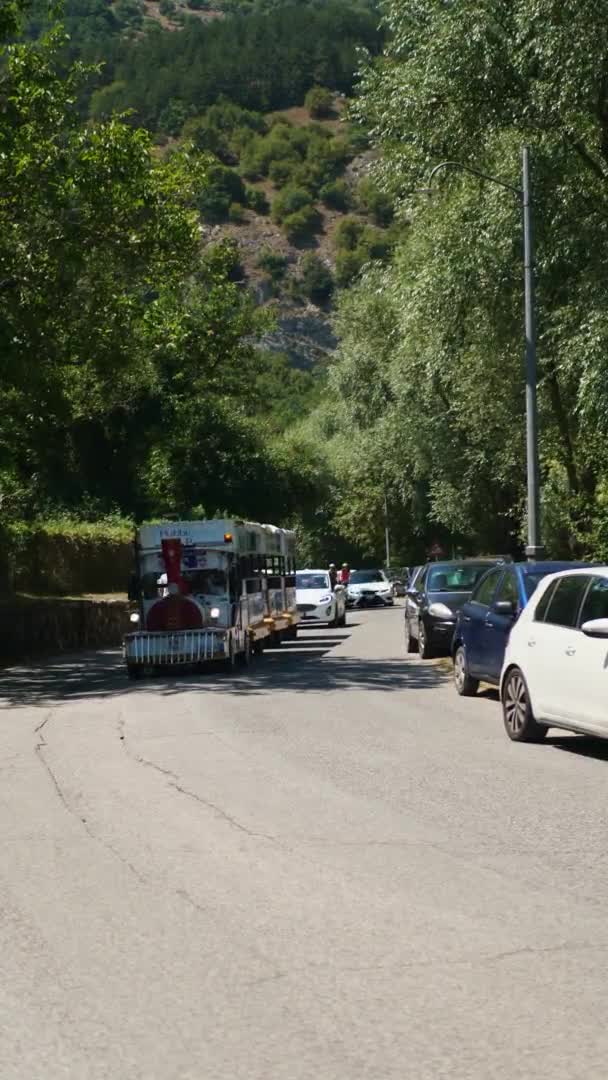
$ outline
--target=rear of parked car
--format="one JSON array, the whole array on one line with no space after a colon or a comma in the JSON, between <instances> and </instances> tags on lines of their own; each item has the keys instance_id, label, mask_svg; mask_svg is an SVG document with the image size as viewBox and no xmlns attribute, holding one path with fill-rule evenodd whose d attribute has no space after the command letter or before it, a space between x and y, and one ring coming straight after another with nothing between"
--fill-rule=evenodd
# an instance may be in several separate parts
<instances>
[{"instance_id":1,"label":"rear of parked car","mask_svg":"<svg viewBox=\"0 0 608 1080\"><path fill-rule=\"evenodd\" d=\"M460 695L469 696L476 693L480 682L498 686L506 647L514 623L539 584L548 574L587 565L587 563L547 562L509 563L491 568L478 582L473 592L458 614L452 642L455 688Z\"/></svg>"},{"instance_id":2,"label":"rear of parked car","mask_svg":"<svg viewBox=\"0 0 608 1080\"><path fill-rule=\"evenodd\" d=\"M424 659L439 655L449 655L458 613L468 599L478 580L490 568L496 565L497 560L487 558L428 563L417 577L415 582L408 590L405 611L405 627L406 651L411 652L417 648L420 656Z\"/></svg>"},{"instance_id":3,"label":"rear of parked car","mask_svg":"<svg viewBox=\"0 0 608 1080\"><path fill-rule=\"evenodd\" d=\"M550 726L608 738L608 567L587 567L548 576L526 606L512 630L506 651L500 685L504 724L508 737L514 741L538 741L544 738Z\"/></svg>"}]
</instances>

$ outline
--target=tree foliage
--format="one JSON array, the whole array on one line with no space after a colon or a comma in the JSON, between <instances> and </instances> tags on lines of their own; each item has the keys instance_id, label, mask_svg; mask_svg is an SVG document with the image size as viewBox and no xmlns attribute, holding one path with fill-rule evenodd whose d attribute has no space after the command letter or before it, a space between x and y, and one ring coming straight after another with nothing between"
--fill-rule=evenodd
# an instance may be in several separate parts
<instances>
[{"instance_id":1,"label":"tree foliage","mask_svg":"<svg viewBox=\"0 0 608 1080\"><path fill-rule=\"evenodd\" d=\"M385 10L389 41L383 58L367 67L354 113L372 134L378 161L375 180L400 206L400 240L390 267L367 270L361 284L342 298L338 322L343 344L332 377L359 461L358 439L382 450L380 458L370 452L368 475L384 485L395 505L406 509L421 537L438 528L478 549L517 550L525 528L525 462L521 213L518 199L502 188L453 169L439 175L430 201L419 194L433 166L448 158L519 185L521 145L531 146L536 226L543 507L547 543L554 554L608 554L606 516L608 444L601 434L608 411L608 299L605 269L608 256L608 6L603 2L571 4L567 18L560 2L474 0L389 0Z\"/></svg>"},{"instance_id":2,"label":"tree foliage","mask_svg":"<svg viewBox=\"0 0 608 1080\"><path fill-rule=\"evenodd\" d=\"M274 429L262 419L257 381L269 363L254 345L268 321L234 280L237 251L228 243L201 250L197 204L218 168L186 144L159 162L147 133L118 119L83 125L75 105L85 72L79 64L65 71L59 59L64 40L60 30L37 42L10 46L5 57L5 107L0 123L0 320L0 509L5 517L36 516L57 508L94 516L116 510L131 515L225 511L278 517L291 512L303 486L273 447Z\"/></svg>"}]
</instances>

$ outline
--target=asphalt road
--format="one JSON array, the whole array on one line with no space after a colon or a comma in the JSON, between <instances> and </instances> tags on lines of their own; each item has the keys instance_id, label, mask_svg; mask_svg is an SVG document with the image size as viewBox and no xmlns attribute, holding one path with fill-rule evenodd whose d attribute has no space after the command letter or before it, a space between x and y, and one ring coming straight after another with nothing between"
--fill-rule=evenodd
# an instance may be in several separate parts
<instances>
[{"instance_id":1,"label":"asphalt road","mask_svg":"<svg viewBox=\"0 0 608 1080\"><path fill-rule=\"evenodd\" d=\"M108 653L5 672L0 682L5 708L0 714L0 1074L3 1080L449 1080L588 1080L608 1075L607 989L608 927L607 801L608 745L561 735L540 746L512 746L503 733L495 694L459 701L442 667L402 655L402 610L354 614L347 630L306 629L299 641L267 655L245 673L127 684L117 654Z\"/></svg>"}]
</instances>

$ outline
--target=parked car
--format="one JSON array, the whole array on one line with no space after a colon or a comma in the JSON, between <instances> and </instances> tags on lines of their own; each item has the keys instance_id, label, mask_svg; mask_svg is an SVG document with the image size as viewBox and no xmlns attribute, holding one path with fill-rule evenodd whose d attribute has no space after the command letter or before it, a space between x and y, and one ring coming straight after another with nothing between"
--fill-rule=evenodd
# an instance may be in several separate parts
<instances>
[{"instance_id":1,"label":"parked car","mask_svg":"<svg viewBox=\"0 0 608 1080\"><path fill-rule=\"evenodd\" d=\"M346 626L346 596L344 588L339 585L332 589L330 575L326 570L318 569L306 569L296 572L296 601L297 609L301 616L302 621L311 620L328 624L332 626Z\"/></svg>"},{"instance_id":2,"label":"parked car","mask_svg":"<svg viewBox=\"0 0 608 1080\"><path fill-rule=\"evenodd\" d=\"M458 613L452 641L452 655L454 662L454 681L457 692L463 696L471 696L477 692L480 681L498 686L508 639L514 623L539 584L548 574L588 565L584 563L552 562L514 563L493 567L478 582L471 596Z\"/></svg>"},{"instance_id":3,"label":"parked car","mask_svg":"<svg viewBox=\"0 0 608 1080\"><path fill-rule=\"evenodd\" d=\"M478 580L488 569L497 564L497 559L486 558L427 563L408 590L405 611L405 642L406 652L413 652L417 648L422 660L441 654L449 655L457 614L470 595Z\"/></svg>"},{"instance_id":4,"label":"parked car","mask_svg":"<svg viewBox=\"0 0 608 1080\"><path fill-rule=\"evenodd\" d=\"M362 606L366 605L381 606L393 606L394 600L391 585L387 576L383 570L375 569L373 570L356 570L351 572L347 592L347 603L351 606Z\"/></svg>"},{"instance_id":5,"label":"parked car","mask_svg":"<svg viewBox=\"0 0 608 1080\"><path fill-rule=\"evenodd\" d=\"M504 724L508 737L515 741L540 741L550 726L608 738L608 567L589 567L551 575L543 580L513 627L506 650L500 685Z\"/></svg>"}]
</instances>

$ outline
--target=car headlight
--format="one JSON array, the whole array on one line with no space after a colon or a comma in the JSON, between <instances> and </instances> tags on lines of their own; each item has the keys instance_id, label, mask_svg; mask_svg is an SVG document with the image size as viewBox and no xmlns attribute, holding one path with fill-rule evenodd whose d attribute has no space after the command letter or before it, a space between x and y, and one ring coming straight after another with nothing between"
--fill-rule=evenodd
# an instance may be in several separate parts
<instances>
[{"instance_id":1,"label":"car headlight","mask_svg":"<svg viewBox=\"0 0 608 1080\"><path fill-rule=\"evenodd\" d=\"M318 601L318 605L320 606L326 604L331 603L333 597L329 596L325 596Z\"/></svg>"},{"instance_id":2,"label":"car headlight","mask_svg":"<svg viewBox=\"0 0 608 1080\"><path fill-rule=\"evenodd\" d=\"M445 604L440 602L430 604L428 611L430 615L439 618L446 619L450 619L454 618L454 614L450 608Z\"/></svg>"}]
</instances>

